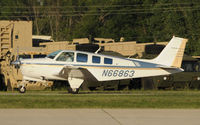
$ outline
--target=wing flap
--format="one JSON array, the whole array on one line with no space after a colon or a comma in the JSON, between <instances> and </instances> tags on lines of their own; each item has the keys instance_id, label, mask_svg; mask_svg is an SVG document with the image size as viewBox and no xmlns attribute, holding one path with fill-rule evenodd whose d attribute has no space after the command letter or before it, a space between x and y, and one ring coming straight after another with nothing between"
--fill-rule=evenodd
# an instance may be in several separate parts
<instances>
[{"instance_id":1,"label":"wing flap","mask_svg":"<svg viewBox=\"0 0 200 125\"><path fill-rule=\"evenodd\" d=\"M176 67L163 66L158 66L158 68L167 69L173 69L174 71L174 69L182 71L184 71L184 69Z\"/></svg>"}]
</instances>

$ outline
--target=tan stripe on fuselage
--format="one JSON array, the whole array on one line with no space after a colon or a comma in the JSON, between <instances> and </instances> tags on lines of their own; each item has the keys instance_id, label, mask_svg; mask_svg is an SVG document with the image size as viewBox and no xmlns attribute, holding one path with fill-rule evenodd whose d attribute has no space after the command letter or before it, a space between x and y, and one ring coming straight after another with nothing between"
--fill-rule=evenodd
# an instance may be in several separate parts
<instances>
[{"instance_id":1,"label":"tan stripe on fuselage","mask_svg":"<svg viewBox=\"0 0 200 125\"><path fill-rule=\"evenodd\" d=\"M137 70L164 70L161 68L144 68L130 67L119 67L121 66L117 67L111 67L107 66L103 67L102 65L102 67L96 66L73 66L75 67L86 68L84 69L89 68L93 68L108 69L122 69ZM41 65L35 64L37 65L33 64L23 64L24 66L28 65L31 66L29 65L33 66L37 66L52 67L64 67L64 65Z\"/></svg>"}]
</instances>

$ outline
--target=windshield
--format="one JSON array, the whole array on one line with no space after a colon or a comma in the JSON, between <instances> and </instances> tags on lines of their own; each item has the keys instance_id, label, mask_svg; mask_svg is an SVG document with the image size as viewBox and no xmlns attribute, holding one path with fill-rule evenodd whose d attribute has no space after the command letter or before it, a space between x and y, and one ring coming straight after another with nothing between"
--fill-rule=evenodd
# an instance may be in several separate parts
<instances>
[{"instance_id":1,"label":"windshield","mask_svg":"<svg viewBox=\"0 0 200 125\"><path fill-rule=\"evenodd\" d=\"M73 62L74 60L74 53L72 52L63 52L57 57L56 61L60 61Z\"/></svg>"},{"instance_id":2,"label":"windshield","mask_svg":"<svg viewBox=\"0 0 200 125\"><path fill-rule=\"evenodd\" d=\"M51 53L46 57L49 58L54 59L55 56L63 50L59 50L57 51L56 51L52 53Z\"/></svg>"}]
</instances>

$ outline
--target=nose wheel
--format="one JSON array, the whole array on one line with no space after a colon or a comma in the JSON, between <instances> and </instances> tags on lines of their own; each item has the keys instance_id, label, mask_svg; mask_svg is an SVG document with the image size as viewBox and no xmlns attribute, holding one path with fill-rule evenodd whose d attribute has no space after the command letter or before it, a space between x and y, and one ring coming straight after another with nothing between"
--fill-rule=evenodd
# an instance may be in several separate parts
<instances>
[{"instance_id":1,"label":"nose wheel","mask_svg":"<svg viewBox=\"0 0 200 125\"><path fill-rule=\"evenodd\" d=\"M26 88L24 86L20 86L18 89L20 93L25 93L26 92Z\"/></svg>"}]
</instances>

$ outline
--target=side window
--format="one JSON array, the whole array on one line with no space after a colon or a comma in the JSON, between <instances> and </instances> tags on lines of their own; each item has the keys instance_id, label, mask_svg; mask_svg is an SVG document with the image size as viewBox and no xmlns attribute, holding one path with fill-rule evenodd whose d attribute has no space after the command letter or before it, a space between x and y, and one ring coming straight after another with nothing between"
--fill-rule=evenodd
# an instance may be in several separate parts
<instances>
[{"instance_id":1,"label":"side window","mask_svg":"<svg viewBox=\"0 0 200 125\"><path fill-rule=\"evenodd\" d=\"M104 58L104 64L112 64L113 62L113 60L109 58Z\"/></svg>"},{"instance_id":2,"label":"side window","mask_svg":"<svg viewBox=\"0 0 200 125\"><path fill-rule=\"evenodd\" d=\"M87 54L77 53L77 62L87 62L88 60L88 55Z\"/></svg>"},{"instance_id":3,"label":"side window","mask_svg":"<svg viewBox=\"0 0 200 125\"><path fill-rule=\"evenodd\" d=\"M92 56L92 63L100 63L100 57L96 56Z\"/></svg>"},{"instance_id":4,"label":"side window","mask_svg":"<svg viewBox=\"0 0 200 125\"><path fill-rule=\"evenodd\" d=\"M74 53L72 52L65 52L61 53L57 58L56 61L60 61L73 62L74 60Z\"/></svg>"}]
</instances>

